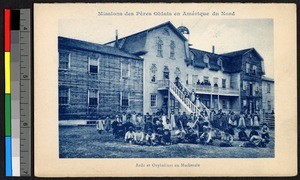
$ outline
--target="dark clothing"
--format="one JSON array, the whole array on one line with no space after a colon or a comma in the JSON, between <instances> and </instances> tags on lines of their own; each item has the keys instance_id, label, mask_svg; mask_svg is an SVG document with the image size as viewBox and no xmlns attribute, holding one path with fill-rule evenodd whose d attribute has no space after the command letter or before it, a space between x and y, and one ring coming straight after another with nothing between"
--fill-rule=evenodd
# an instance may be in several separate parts
<instances>
[{"instance_id":1,"label":"dark clothing","mask_svg":"<svg viewBox=\"0 0 300 180\"><path fill-rule=\"evenodd\" d=\"M235 135L234 130L233 128L229 128L228 131L229 134L233 136Z\"/></svg>"},{"instance_id":2,"label":"dark clothing","mask_svg":"<svg viewBox=\"0 0 300 180\"><path fill-rule=\"evenodd\" d=\"M132 123L128 121L129 122L124 123L123 125L125 132L129 131L129 127L133 127L134 129L134 127L133 123Z\"/></svg>"},{"instance_id":3,"label":"dark clothing","mask_svg":"<svg viewBox=\"0 0 300 180\"><path fill-rule=\"evenodd\" d=\"M152 126L154 127L153 128L156 133L158 133L158 131L162 131L163 129L163 125L161 124L157 124L159 125L156 124Z\"/></svg>"},{"instance_id":4,"label":"dark clothing","mask_svg":"<svg viewBox=\"0 0 300 180\"><path fill-rule=\"evenodd\" d=\"M181 116L182 122L182 124L185 129L187 127L188 117L186 114L184 114Z\"/></svg>"},{"instance_id":5,"label":"dark clothing","mask_svg":"<svg viewBox=\"0 0 300 180\"><path fill-rule=\"evenodd\" d=\"M117 121L115 121L112 123L113 135L116 135L118 123L120 122Z\"/></svg>"},{"instance_id":6,"label":"dark clothing","mask_svg":"<svg viewBox=\"0 0 300 180\"><path fill-rule=\"evenodd\" d=\"M249 137L250 139L253 135L257 135L258 136L259 135L257 131L256 130L252 130L250 133Z\"/></svg>"},{"instance_id":7,"label":"dark clothing","mask_svg":"<svg viewBox=\"0 0 300 180\"><path fill-rule=\"evenodd\" d=\"M248 141L249 139L245 131L240 131L238 134L240 142L241 141Z\"/></svg>"},{"instance_id":8,"label":"dark clothing","mask_svg":"<svg viewBox=\"0 0 300 180\"><path fill-rule=\"evenodd\" d=\"M144 128L145 132L151 131L152 133L153 129L153 123L151 122L146 122Z\"/></svg>"},{"instance_id":9,"label":"dark clothing","mask_svg":"<svg viewBox=\"0 0 300 180\"><path fill-rule=\"evenodd\" d=\"M161 140L161 144L166 145L172 144L171 143L171 135L170 131L166 131L169 133L164 132L164 133Z\"/></svg>"}]
</instances>

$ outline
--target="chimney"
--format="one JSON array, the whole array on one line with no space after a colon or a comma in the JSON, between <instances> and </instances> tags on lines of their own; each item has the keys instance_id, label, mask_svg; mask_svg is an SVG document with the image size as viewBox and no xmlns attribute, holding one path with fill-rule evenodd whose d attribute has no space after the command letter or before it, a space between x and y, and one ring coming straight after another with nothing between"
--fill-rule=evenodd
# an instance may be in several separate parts
<instances>
[{"instance_id":1,"label":"chimney","mask_svg":"<svg viewBox=\"0 0 300 180\"><path fill-rule=\"evenodd\" d=\"M212 52L214 55L215 51L215 46L213 44L212 48Z\"/></svg>"},{"instance_id":2,"label":"chimney","mask_svg":"<svg viewBox=\"0 0 300 180\"><path fill-rule=\"evenodd\" d=\"M118 37L118 30L116 30L115 33L115 47L119 48Z\"/></svg>"}]
</instances>

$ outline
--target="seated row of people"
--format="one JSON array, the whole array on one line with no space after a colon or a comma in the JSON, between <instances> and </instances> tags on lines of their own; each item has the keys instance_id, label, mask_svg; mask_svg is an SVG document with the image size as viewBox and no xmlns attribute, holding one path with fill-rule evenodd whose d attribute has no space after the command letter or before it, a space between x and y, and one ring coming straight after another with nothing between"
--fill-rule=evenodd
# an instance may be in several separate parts
<instances>
[{"instance_id":1,"label":"seated row of people","mask_svg":"<svg viewBox=\"0 0 300 180\"><path fill-rule=\"evenodd\" d=\"M191 127L184 128L180 127L173 132L173 136L169 129L164 129L158 122L154 130L148 129L145 135L141 127L137 127L135 132L134 127L129 127L128 131L125 135L125 142L134 144L143 145L153 146L158 145L168 145L180 143L187 143L209 145L213 145L214 141L219 142L219 146L224 147L229 147L233 146L234 136L234 130L230 129L225 130L223 134L219 129L212 129L206 122L203 126L203 132L197 132ZM258 132L254 129L251 131L249 137L243 128L238 134L239 141L246 141L239 146L244 147L265 147L269 140L268 128L265 123L262 128L261 137L260 137Z\"/></svg>"}]
</instances>

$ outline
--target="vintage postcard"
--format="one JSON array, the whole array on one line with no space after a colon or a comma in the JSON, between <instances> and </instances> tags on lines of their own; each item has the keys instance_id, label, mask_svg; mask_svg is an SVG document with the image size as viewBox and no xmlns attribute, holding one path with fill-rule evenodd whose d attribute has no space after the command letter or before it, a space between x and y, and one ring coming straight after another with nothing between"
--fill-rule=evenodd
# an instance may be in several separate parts
<instances>
[{"instance_id":1,"label":"vintage postcard","mask_svg":"<svg viewBox=\"0 0 300 180\"><path fill-rule=\"evenodd\" d=\"M37 176L51 177L78 176L267 176L297 175L296 66L296 6L292 4L178 4L152 3L154 4L34 4L35 80L35 172Z\"/></svg>"}]
</instances>

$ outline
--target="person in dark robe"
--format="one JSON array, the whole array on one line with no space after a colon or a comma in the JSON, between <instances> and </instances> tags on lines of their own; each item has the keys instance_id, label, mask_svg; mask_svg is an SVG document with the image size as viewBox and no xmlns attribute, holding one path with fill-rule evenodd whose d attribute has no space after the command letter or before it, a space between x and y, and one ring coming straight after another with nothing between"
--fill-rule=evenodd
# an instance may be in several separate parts
<instances>
[{"instance_id":1,"label":"person in dark robe","mask_svg":"<svg viewBox=\"0 0 300 180\"><path fill-rule=\"evenodd\" d=\"M239 140L242 141L248 141L249 139L249 138L246 133L245 130L245 128L241 128L241 129L238 134Z\"/></svg>"},{"instance_id":2,"label":"person in dark robe","mask_svg":"<svg viewBox=\"0 0 300 180\"><path fill-rule=\"evenodd\" d=\"M186 128L187 127L188 117L185 112L183 112L182 117L182 122L183 128Z\"/></svg>"}]
</instances>

